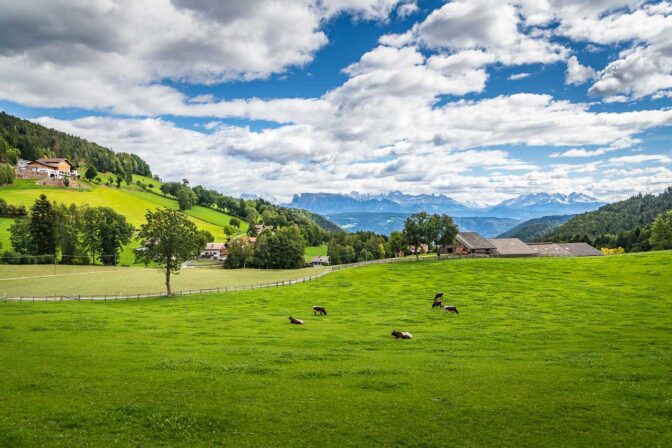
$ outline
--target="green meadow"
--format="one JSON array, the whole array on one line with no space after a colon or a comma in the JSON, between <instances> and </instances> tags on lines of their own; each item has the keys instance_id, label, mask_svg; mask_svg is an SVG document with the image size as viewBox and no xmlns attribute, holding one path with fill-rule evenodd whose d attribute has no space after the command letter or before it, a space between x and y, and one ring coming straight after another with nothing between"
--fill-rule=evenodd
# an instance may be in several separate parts
<instances>
[{"instance_id":1,"label":"green meadow","mask_svg":"<svg viewBox=\"0 0 672 448\"><path fill-rule=\"evenodd\" d=\"M145 294L165 292L165 272L158 268L127 267L80 265L0 265L0 300L5 297L113 295ZM171 276L171 286L174 291L221 288L287 281L306 277L323 272L326 268L322 267L287 270L242 269L232 270L218 267L186 268Z\"/></svg>"},{"instance_id":2,"label":"green meadow","mask_svg":"<svg viewBox=\"0 0 672 448\"><path fill-rule=\"evenodd\" d=\"M110 187L82 181L87 189L59 188L39 185L32 179L17 179L13 184L0 187L0 197L14 205L25 205L28 209L41 194L45 194L50 201L59 203L96 206L107 206L124 215L130 223L137 227L144 223L146 211L162 207L177 209L178 205L174 199L159 195L160 182L134 174L133 180L155 185L152 190L144 191L134 184L127 185L123 183L122 188ZM195 205L191 210L185 212L200 229L209 231L217 241L227 241L223 231L223 226L229 224L231 216L213 209ZM14 220L9 218L0 218L0 243L3 251L10 250L9 229ZM133 249L139 247L139 241L134 241L125 247L120 256L120 263L126 266L133 265L135 261ZM247 222L241 220L240 234L247 232L248 226ZM104 182L109 173L104 173L100 175Z\"/></svg>"},{"instance_id":3,"label":"green meadow","mask_svg":"<svg viewBox=\"0 0 672 448\"><path fill-rule=\"evenodd\" d=\"M256 447L381 447L672 447L672 251L596 258L472 259L377 265L340 271L309 283L274 289L129 302L0 303L0 447L184 447L207 446ZM458 306L459 316L429 308L436 290L444 290L447 303ZM393 329L412 332L413 340L395 340L389 335ZM312 305L325 305L329 316L313 316ZM303 326L289 325L288 315L306 320Z\"/></svg>"}]
</instances>

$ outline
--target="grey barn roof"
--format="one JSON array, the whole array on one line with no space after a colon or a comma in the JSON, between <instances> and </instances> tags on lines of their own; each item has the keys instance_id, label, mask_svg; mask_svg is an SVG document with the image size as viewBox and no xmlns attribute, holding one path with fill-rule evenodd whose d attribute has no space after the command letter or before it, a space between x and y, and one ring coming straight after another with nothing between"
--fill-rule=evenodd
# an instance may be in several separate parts
<instances>
[{"instance_id":1,"label":"grey barn roof","mask_svg":"<svg viewBox=\"0 0 672 448\"><path fill-rule=\"evenodd\" d=\"M461 232L456 235L456 240L466 247L471 250L480 250L487 249L491 250L495 249L495 246L487 240L475 232Z\"/></svg>"},{"instance_id":2,"label":"grey barn roof","mask_svg":"<svg viewBox=\"0 0 672 448\"><path fill-rule=\"evenodd\" d=\"M530 243L529 246L536 252L541 256L571 256L570 252L559 245L554 243Z\"/></svg>"},{"instance_id":3,"label":"grey barn roof","mask_svg":"<svg viewBox=\"0 0 672 448\"><path fill-rule=\"evenodd\" d=\"M576 243L564 243L560 244L561 247L567 251L568 251L571 256L599 256L603 255L601 251L590 245L584 242L580 242Z\"/></svg>"},{"instance_id":4,"label":"grey barn roof","mask_svg":"<svg viewBox=\"0 0 672 448\"><path fill-rule=\"evenodd\" d=\"M494 245L496 254L504 256L534 256L538 254L533 249L518 238L500 238L496 239L488 239L489 242Z\"/></svg>"}]
</instances>

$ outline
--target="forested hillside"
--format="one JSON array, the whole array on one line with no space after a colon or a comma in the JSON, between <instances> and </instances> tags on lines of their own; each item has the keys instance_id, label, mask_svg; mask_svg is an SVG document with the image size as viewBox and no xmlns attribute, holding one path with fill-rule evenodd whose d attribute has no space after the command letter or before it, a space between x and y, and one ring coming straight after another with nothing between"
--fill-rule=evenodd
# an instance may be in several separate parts
<instances>
[{"instance_id":1,"label":"forested hillside","mask_svg":"<svg viewBox=\"0 0 672 448\"><path fill-rule=\"evenodd\" d=\"M68 159L77 166L83 163L94 165L99 172L111 172L116 174L129 176L135 174L146 176L151 176L151 171L149 165L137 155L120 152L115 152L110 149L84 139L58 131L0 112L0 160L14 164L17 156L29 160L33 160L43 157L63 157Z\"/></svg>"},{"instance_id":2,"label":"forested hillside","mask_svg":"<svg viewBox=\"0 0 672 448\"><path fill-rule=\"evenodd\" d=\"M649 250L648 237L650 233L649 226L656 217L672 208L672 187L668 187L665 192L658 195L649 194L645 195L639 194L626 200L606 205L595 211L578 215L554 230L537 239L556 242L579 241L591 242L596 245L610 247L618 246L623 247L627 250Z\"/></svg>"},{"instance_id":3,"label":"forested hillside","mask_svg":"<svg viewBox=\"0 0 672 448\"><path fill-rule=\"evenodd\" d=\"M569 220L574 215L562 215L558 216L547 216L526 221L507 231L499 235L498 238L518 238L526 242L530 242L542 237Z\"/></svg>"}]
</instances>

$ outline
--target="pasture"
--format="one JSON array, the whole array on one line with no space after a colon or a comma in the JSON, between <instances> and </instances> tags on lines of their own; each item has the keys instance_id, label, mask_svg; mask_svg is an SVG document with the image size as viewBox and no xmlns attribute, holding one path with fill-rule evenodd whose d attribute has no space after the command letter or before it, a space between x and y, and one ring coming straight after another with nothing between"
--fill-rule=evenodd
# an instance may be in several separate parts
<instances>
[{"instance_id":1,"label":"pasture","mask_svg":"<svg viewBox=\"0 0 672 448\"><path fill-rule=\"evenodd\" d=\"M340 271L309 283L281 288L185 298L109 303L0 303L0 446L23 447L119 446L174 447L213 446L252 447L280 446L503 447L672 447L672 251L596 258L474 259L372 266ZM445 303L457 305L460 315L446 315L430 308L435 291L445 291ZM395 340L389 335L393 329L412 332L413 340ZM329 316L312 316L312 305L324 305ZM305 325L289 325L288 315L305 320Z\"/></svg>"},{"instance_id":2,"label":"pasture","mask_svg":"<svg viewBox=\"0 0 672 448\"><path fill-rule=\"evenodd\" d=\"M158 193L142 191L133 184L121 188L111 187L84 182L89 190L68 189L36 185L34 180L21 180L12 185L0 187L0 197L6 200L10 204L31 207L40 194L45 194L50 201L59 203L70 204L111 207L126 217L128 221L136 227L145 222L145 214L147 210L153 210L159 207L178 209L178 204L174 199L162 196ZM222 227L230 222L231 216L218 211L200 206L196 206L185 212L196 225L201 229L210 231L217 241L225 241ZM247 232L247 223L241 220L240 233ZM9 227L4 222L2 228ZM3 239L3 248L7 248ZM136 242L132 247L138 247Z\"/></svg>"},{"instance_id":3,"label":"pasture","mask_svg":"<svg viewBox=\"0 0 672 448\"><path fill-rule=\"evenodd\" d=\"M165 278L163 269L154 268L102 266L34 265L0 265L0 300L5 297L101 295L121 295L165 292ZM245 269L231 270L218 267L208 268L182 269L180 273L171 275L171 284L174 291L240 286L297 279L322 272L325 268L320 267L291 270L277 270Z\"/></svg>"}]
</instances>

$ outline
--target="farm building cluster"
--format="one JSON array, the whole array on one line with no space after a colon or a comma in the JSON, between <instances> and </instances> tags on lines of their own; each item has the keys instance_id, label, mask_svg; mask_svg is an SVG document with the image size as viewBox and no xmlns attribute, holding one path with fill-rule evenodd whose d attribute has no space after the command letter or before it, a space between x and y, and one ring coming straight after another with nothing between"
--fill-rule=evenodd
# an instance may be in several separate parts
<instances>
[{"instance_id":1,"label":"farm building cluster","mask_svg":"<svg viewBox=\"0 0 672 448\"><path fill-rule=\"evenodd\" d=\"M601 251L586 243L581 242L573 243L526 243L519 239L515 238L499 238L491 239L485 238L475 232L461 232L457 234L453 248L453 253L457 255L477 255L507 257L555 256L598 256L602 255Z\"/></svg>"}]
</instances>

